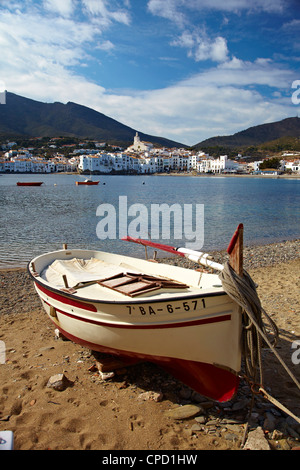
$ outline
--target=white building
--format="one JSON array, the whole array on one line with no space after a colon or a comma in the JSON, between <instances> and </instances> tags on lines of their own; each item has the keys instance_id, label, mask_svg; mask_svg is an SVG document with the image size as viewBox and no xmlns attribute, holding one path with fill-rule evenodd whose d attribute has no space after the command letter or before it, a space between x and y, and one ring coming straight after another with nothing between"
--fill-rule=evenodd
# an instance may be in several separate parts
<instances>
[{"instance_id":1,"label":"white building","mask_svg":"<svg viewBox=\"0 0 300 470\"><path fill-rule=\"evenodd\" d=\"M138 156L136 153L129 153L127 148L127 152L111 153L99 153L96 155L81 155L79 158L78 170L85 172L92 172L109 173L112 171L120 171L149 174L158 172L181 171L185 171L189 172L195 170L201 173L227 173L241 171L241 164L229 159L226 154L216 159L209 157L202 153L198 154L193 154L184 150L180 151L159 152L157 151L140 153Z\"/></svg>"},{"instance_id":2,"label":"white building","mask_svg":"<svg viewBox=\"0 0 300 470\"><path fill-rule=\"evenodd\" d=\"M14 159L14 161L18 159L31 158L32 156L32 154L27 150L10 150L4 154L4 157L8 159Z\"/></svg>"},{"instance_id":3,"label":"white building","mask_svg":"<svg viewBox=\"0 0 300 470\"><path fill-rule=\"evenodd\" d=\"M157 165L156 158L150 157L138 157L134 154L122 153L121 152L116 154L110 153L100 153L94 156L92 155L81 155L79 159L78 169L83 172L92 172L109 173L113 171L122 172L120 171L139 173L154 173L157 169Z\"/></svg>"},{"instance_id":4,"label":"white building","mask_svg":"<svg viewBox=\"0 0 300 470\"><path fill-rule=\"evenodd\" d=\"M109 173L114 165L110 164L110 159L108 154L98 154L96 155L80 155L79 160L78 169L83 172L94 172Z\"/></svg>"},{"instance_id":5,"label":"white building","mask_svg":"<svg viewBox=\"0 0 300 470\"><path fill-rule=\"evenodd\" d=\"M259 168L261 163L263 163L262 159L261 161L257 161L251 162L248 164L251 171L256 172L257 172L261 169Z\"/></svg>"},{"instance_id":6,"label":"white building","mask_svg":"<svg viewBox=\"0 0 300 470\"><path fill-rule=\"evenodd\" d=\"M0 172L14 172L14 162L9 161L5 160L1 160L0 163Z\"/></svg>"},{"instance_id":7,"label":"white building","mask_svg":"<svg viewBox=\"0 0 300 470\"><path fill-rule=\"evenodd\" d=\"M300 160L296 160L284 161L285 160L281 161L282 166L285 171L288 170L294 173L299 173L300 175Z\"/></svg>"},{"instance_id":8,"label":"white building","mask_svg":"<svg viewBox=\"0 0 300 470\"><path fill-rule=\"evenodd\" d=\"M145 152L149 151L153 148L153 144L149 142L145 142L140 140L140 138L138 134L138 132L136 132L136 136L135 134L133 145L127 148L126 152Z\"/></svg>"},{"instance_id":9,"label":"white building","mask_svg":"<svg viewBox=\"0 0 300 470\"><path fill-rule=\"evenodd\" d=\"M48 173L53 172L58 170L53 162L39 159L12 159L9 161L0 161L0 172L28 173ZM63 167L61 171L67 171Z\"/></svg>"},{"instance_id":10,"label":"white building","mask_svg":"<svg viewBox=\"0 0 300 470\"><path fill-rule=\"evenodd\" d=\"M235 173L238 171L239 167L238 163L232 160L228 159L228 155L223 155L218 158L214 159L209 157L203 158L200 157L199 161L197 163L197 171L201 173Z\"/></svg>"}]
</instances>

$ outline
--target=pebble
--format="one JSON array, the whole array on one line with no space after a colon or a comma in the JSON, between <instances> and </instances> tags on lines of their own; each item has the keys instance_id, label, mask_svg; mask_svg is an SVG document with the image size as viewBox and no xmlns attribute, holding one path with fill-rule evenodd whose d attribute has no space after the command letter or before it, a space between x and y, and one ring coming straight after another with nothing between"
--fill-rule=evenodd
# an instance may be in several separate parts
<instances>
[{"instance_id":1,"label":"pebble","mask_svg":"<svg viewBox=\"0 0 300 470\"><path fill-rule=\"evenodd\" d=\"M232 411L239 411L247 408L249 404L250 400L247 398L245 399L239 400L234 403L232 407Z\"/></svg>"},{"instance_id":2,"label":"pebble","mask_svg":"<svg viewBox=\"0 0 300 470\"><path fill-rule=\"evenodd\" d=\"M201 431L202 429L202 428L199 424L195 424L191 426L191 431L194 432Z\"/></svg>"},{"instance_id":3,"label":"pebble","mask_svg":"<svg viewBox=\"0 0 300 470\"><path fill-rule=\"evenodd\" d=\"M102 380L105 381L110 379L114 377L115 375L115 373L113 372L105 372L99 371L99 375Z\"/></svg>"},{"instance_id":4,"label":"pebble","mask_svg":"<svg viewBox=\"0 0 300 470\"><path fill-rule=\"evenodd\" d=\"M174 419L187 419L195 416L199 414L204 412L204 410L201 406L189 404L189 405L178 406L178 407L172 409L165 412L166 416L167 416Z\"/></svg>"},{"instance_id":5,"label":"pebble","mask_svg":"<svg viewBox=\"0 0 300 470\"><path fill-rule=\"evenodd\" d=\"M144 392L139 395L138 398L139 399L147 401L153 401L158 402L162 401L163 397L163 394L160 392L146 391L148 392Z\"/></svg>"},{"instance_id":6,"label":"pebble","mask_svg":"<svg viewBox=\"0 0 300 470\"><path fill-rule=\"evenodd\" d=\"M246 450L270 450L270 446L261 427L257 427L255 430L251 431L248 433L248 437L246 441L243 449Z\"/></svg>"},{"instance_id":7,"label":"pebble","mask_svg":"<svg viewBox=\"0 0 300 470\"><path fill-rule=\"evenodd\" d=\"M50 377L47 384L47 387L51 388L57 391L62 391L66 389L68 387L72 385L72 382L63 374L57 374L55 375Z\"/></svg>"},{"instance_id":8,"label":"pebble","mask_svg":"<svg viewBox=\"0 0 300 470\"><path fill-rule=\"evenodd\" d=\"M195 418L195 421L199 424L205 424L206 422L206 417L204 416L199 416Z\"/></svg>"},{"instance_id":9,"label":"pebble","mask_svg":"<svg viewBox=\"0 0 300 470\"><path fill-rule=\"evenodd\" d=\"M268 412L266 413L266 417L263 424L263 428L267 431L270 432L274 431L276 426L276 418L272 413Z\"/></svg>"}]
</instances>

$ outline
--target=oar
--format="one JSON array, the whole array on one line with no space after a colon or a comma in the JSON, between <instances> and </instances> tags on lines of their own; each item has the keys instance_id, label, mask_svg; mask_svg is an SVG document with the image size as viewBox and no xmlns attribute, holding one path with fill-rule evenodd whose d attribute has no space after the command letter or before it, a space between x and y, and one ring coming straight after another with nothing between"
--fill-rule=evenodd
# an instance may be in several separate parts
<instances>
[{"instance_id":1,"label":"oar","mask_svg":"<svg viewBox=\"0 0 300 470\"><path fill-rule=\"evenodd\" d=\"M178 248L167 245L162 244L153 242L149 240L145 240L131 237L127 236L122 238L122 240L133 242L144 246L148 246L162 250L179 256L184 257L190 260L201 264L208 267L221 271L224 269L224 266L209 259L209 255L202 252L192 250L185 248Z\"/></svg>"}]
</instances>

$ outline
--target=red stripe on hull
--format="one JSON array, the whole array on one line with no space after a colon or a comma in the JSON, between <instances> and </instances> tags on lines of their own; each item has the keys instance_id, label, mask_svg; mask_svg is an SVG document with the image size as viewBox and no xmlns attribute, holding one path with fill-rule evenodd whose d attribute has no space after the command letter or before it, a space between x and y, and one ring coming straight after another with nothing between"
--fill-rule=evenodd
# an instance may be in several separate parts
<instances>
[{"instance_id":1,"label":"red stripe on hull","mask_svg":"<svg viewBox=\"0 0 300 470\"><path fill-rule=\"evenodd\" d=\"M42 292L55 300L59 301L66 304L85 310L92 312L97 312L97 308L94 305L79 301L73 299L56 293L51 291L47 289L43 286L39 284L36 283L37 288L42 291Z\"/></svg>"},{"instance_id":2,"label":"red stripe on hull","mask_svg":"<svg viewBox=\"0 0 300 470\"><path fill-rule=\"evenodd\" d=\"M213 365L200 362L174 358L152 356L144 354L119 350L102 346L97 344L91 343L68 333L55 323L55 324L64 336L72 341L90 349L96 351L113 355L125 360L134 362L140 360L154 363L161 367L176 378L202 395L210 398L219 402L224 402L233 398L237 391L239 384L239 377L231 372Z\"/></svg>"}]
</instances>

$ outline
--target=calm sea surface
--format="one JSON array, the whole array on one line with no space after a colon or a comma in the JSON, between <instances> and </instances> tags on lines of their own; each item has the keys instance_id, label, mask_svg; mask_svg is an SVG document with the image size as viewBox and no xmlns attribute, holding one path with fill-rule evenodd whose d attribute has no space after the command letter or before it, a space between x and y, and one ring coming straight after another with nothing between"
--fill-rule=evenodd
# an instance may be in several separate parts
<instances>
[{"instance_id":1,"label":"calm sea surface","mask_svg":"<svg viewBox=\"0 0 300 470\"><path fill-rule=\"evenodd\" d=\"M196 205L204 205L204 243L202 250L207 251L226 248L237 225L243 222L244 228L245 245L266 244L278 241L300 238L300 179L221 177L157 176L93 176L92 179L101 181L98 186L77 186L74 181L83 180L79 176L62 174L42 175L2 175L0 181L0 267L11 266L24 266L35 256L45 252L62 248L63 243L68 243L69 248L90 248L137 256L144 257L144 249L134 244L119 240L99 239L95 230L104 217L97 211L98 207L104 208L103 204L110 204L119 218L119 196L126 196L128 210L138 208L132 204L139 204L148 211L150 233L151 225L150 221L152 204L179 204L184 214L184 204L188 204L195 211ZM184 230L182 239L174 239L174 227L171 226L170 239L152 239L163 243L185 247L186 241ZM42 187L17 187L17 181L44 181ZM128 225L133 221L137 232L142 228L137 224L140 213L128 212ZM191 229L196 229L196 216L194 212ZM113 221L112 217L108 222L111 229Z\"/></svg>"}]
</instances>

